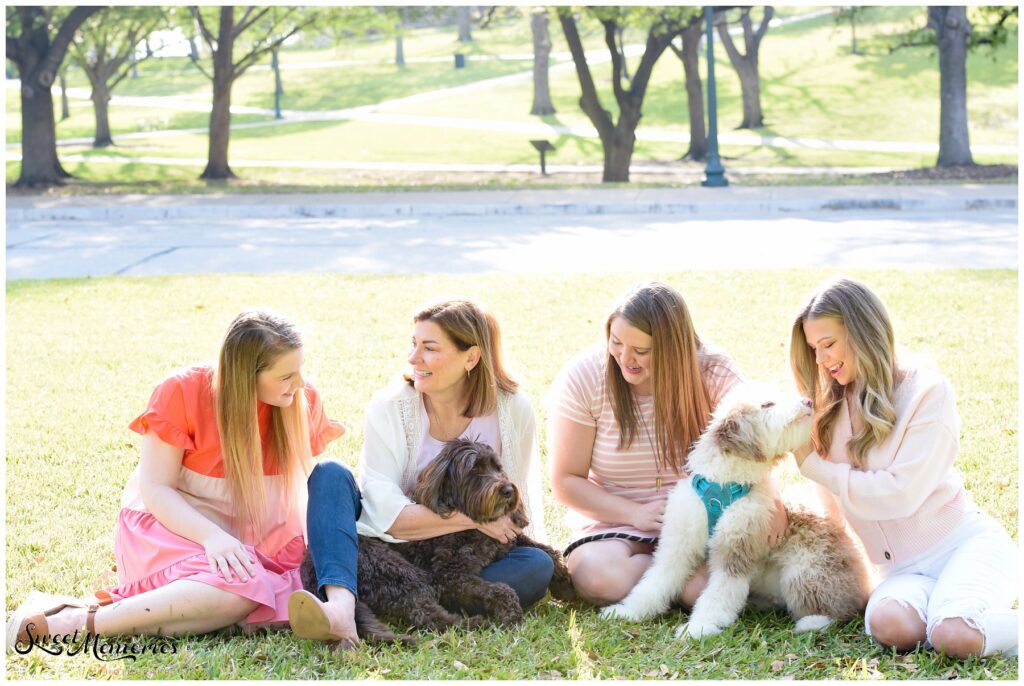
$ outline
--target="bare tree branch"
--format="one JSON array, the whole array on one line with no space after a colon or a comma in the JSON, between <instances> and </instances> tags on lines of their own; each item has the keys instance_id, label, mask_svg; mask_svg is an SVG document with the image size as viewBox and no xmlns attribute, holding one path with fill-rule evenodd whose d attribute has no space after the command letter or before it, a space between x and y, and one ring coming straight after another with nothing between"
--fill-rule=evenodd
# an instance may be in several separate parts
<instances>
[{"instance_id":1,"label":"bare tree branch","mask_svg":"<svg viewBox=\"0 0 1024 686\"><path fill-rule=\"evenodd\" d=\"M307 27L315 21L317 17L313 15L303 22L293 27L289 32L268 44L262 47L254 49L247 55L233 65L235 72L235 79L239 76L246 70L258 61L258 59L280 45L286 40L296 33Z\"/></svg>"},{"instance_id":2,"label":"bare tree branch","mask_svg":"<svg viewBox=\"0 0 1024 686\"><path fill-rule=\"evenodd\" d=\"M611 20L600 20L605 30L605 41L610 53L612 66L612 84L614 96L617 102L621 103L626 96L626 94L622 86L623 70L623 64L624 58L618 47L618 43L616 39L616 22Z\"/></svg>"},{"instance_id":3,"label":"bare tree branch","mask_svg":"<svg viewBox=\"0 0 1024 686\"><path fill-rule=\"evenodd\" d=\"M614 127L610 114L602 107L596 89L586 58L575 20L572 16L570 8L558 7L557 13L573 58L574 64L581 86L580 106L590 117L602 138L608 137L612 134Z\"/></svg>"},{"instance_id":4,"label":"bare tree branch","mask_svg":"<svg viewBox=\"0 0 1024 686\"><path fill-rule=\"evenodd\" d=\"M216 40L211 31L207 27L197 6L190 6L190 10L195 20L203 38L211 50L215 49Z\"/></svg>"},{"instance_id":5,"label":"bare tree branch","mask_svg":"<svg viewBox=\"0 0 1024 686\"><path fill-rule=\"evenodd\" d=\"M33 78L38 84L48 88L52 85L56 77L56 73L71 43L73 36L81 24L92 15L106 8L99 6L92 7L76 6L62 23L43 60L35 69Z\"/></svg>"}]
</instances>

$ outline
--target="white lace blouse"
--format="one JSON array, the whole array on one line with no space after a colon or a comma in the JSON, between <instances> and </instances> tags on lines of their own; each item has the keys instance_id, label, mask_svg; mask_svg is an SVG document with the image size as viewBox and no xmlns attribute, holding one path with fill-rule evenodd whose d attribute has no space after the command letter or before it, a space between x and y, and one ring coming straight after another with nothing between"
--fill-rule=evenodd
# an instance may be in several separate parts
<instances>
[{"instance_id":1,"label":"white lace blouse","mask_svg":"<svg viewBox=\"0 0 1024 686\"><path fill-rule=\"evenodd\" d=\"M402 510L413 502L404 494L413 490L417 469L416 455L423 440L425 423L420 420L424 405L417 391L402 379L375 393L367 408L364 442L358 469L362 500L362 513L357 523L357 533L392 542L402 542L387 533ZM523 391L512 393L499 392L497 412L501 446L501 462L508 476L520 491L530 523L524 533L539 541L546 541L536 423L531 402Z\"/></svg>"}]
</instances>

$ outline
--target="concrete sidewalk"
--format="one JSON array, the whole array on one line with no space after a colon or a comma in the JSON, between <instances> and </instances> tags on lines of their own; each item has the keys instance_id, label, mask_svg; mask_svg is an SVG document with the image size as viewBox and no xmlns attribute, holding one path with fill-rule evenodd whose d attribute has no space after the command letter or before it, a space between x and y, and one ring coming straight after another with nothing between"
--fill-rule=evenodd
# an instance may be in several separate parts
<instances>
[{"instance_id":1,"label":"concrete sidewalk","mask_svg":"<svg viewBox=\"0 0 1024 686\"><path fill-rule=\"evenodd\" d=\"M135 220L236 218L241 219L383 217L617 215L639 214L712 216L784 214L803 212L870 210L947 213L974 210L1015 209L1019 206L1017 185L966 184L915 186L805 186L654 189L611 188L554 190L354 192L326 194L270 194L224 193L195 195L43 196L7 196L6 222Z\"/></svg>"}]
</instances>

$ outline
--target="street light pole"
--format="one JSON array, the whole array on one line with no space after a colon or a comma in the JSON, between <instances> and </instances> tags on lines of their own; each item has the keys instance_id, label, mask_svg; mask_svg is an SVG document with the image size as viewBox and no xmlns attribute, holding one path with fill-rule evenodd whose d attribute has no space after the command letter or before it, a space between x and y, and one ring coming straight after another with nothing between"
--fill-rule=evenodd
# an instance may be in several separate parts
<instances>
[{"instance_id":1,"label":"street light pole","mask_svg":"<svg viewBox=\"0 0 1024 686\"><path fill-rule=\"evenodd\" d=\"M723 187L729 185L724 173L725 171L721 163L718 151L717 126L717 113L716 92L714 72L713 29L713 15L714 11L712 6L705 6L704 11L706 26L707 67L708 74L707 83L708 118L709 140L708 162L705 171L705 179L701 185L708 187Z\"/></svg>"}]
</instances>

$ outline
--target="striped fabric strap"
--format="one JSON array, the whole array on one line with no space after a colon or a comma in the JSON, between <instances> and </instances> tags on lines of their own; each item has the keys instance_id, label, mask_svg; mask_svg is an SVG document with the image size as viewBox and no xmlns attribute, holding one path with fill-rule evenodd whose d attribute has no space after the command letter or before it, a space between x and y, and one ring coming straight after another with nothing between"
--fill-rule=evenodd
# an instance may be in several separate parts
<instances>
[{"instance_id":1,"label":"striped fabric strap","mask_svg":"<svg viewBox=\"0 0 1024 686\"><path fill-rule=\"evenodd\" d=\"M708 514L708 538L710 539L720 517L728 507L748 493L751 489L751 485L732 482L721 484L713 482L698 474L693 474L691 485L704 504Z\"/></svg>"}]
</instances>

